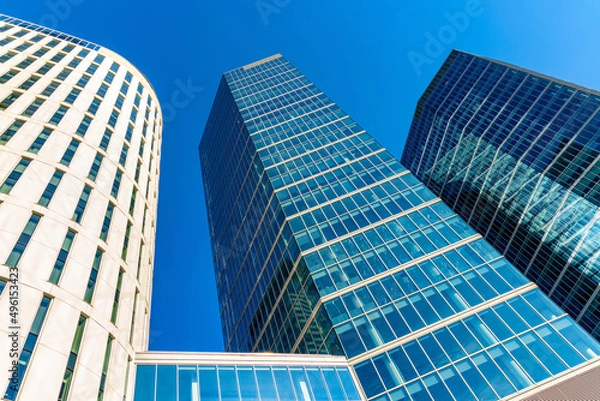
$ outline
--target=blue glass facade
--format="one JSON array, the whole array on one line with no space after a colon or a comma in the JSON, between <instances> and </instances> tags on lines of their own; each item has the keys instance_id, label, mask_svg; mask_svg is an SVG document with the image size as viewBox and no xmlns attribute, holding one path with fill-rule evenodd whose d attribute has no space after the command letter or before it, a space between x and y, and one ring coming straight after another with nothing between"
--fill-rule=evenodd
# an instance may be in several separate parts
<instances>
[{"instance_id":1,"label":"blue glass facade","mask_svg":"<svg viewBox=\"0 0 600 401\"><path fill-rule=\"evenodd\" d=\"M600 337L600 93L501 63L455 51L450 56L419 101L401 161L425 184L552 299L596 338Z\"/></svg>"},{"instance_id":2,"label":"blue glass facade","mask_svg":"<svg viewBox=\"0 0 600 401\"><path fill-rule=\"evenodd\" d=\"M139 364L137 368L134 401L279 401L362 401L359 391L348 367L284 365L251 365L245 364L233 365L147 364Z\"/></svg>"},{"instance_id":3,"label":"blue glass facade","mask_svg":"<svg viewBox=\"0 0 600 401\"><path fill-rule=\"evenodd\" d=\"M202 166L225 341L229 351L261 351L344 354L355 369L367 398L375 400L500 399L600 357L600 346L404 167L396 159L283 57L276 56L224 74L199 148Z\"/></svg>"}]
</instances>

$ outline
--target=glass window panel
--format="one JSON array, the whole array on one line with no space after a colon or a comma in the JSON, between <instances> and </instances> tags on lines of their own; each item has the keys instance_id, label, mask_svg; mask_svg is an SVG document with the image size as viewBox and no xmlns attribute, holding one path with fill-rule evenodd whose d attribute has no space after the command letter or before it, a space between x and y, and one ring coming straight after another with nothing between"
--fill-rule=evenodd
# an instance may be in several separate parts
<instances>
[{"instance_id":1,"label":"glass window panel","mask_svg":"<svg viewBox=\"0 0 600 401\"><path fill-rule=\"evenodd\" d=\"M519 340L511 340L505 343L505 346L507 350L511 355L513 359L517 361L534 381L536 383L546 379L551 376L549 373Z\"/></svg>"},{"instance_id":2,"label":"glass window panel","mask_svg":"<svg viewBox=\"0 0 600 401\"><path fill-rule=\"evenodd\" d=\"M478 368L482 374L492 385L495 392L501 397L505 397L515 392L515 389L505 376L488 355L484 353L480 353L472 358L473 362Z\"/></svg>"},{"instance_id":3,"label":"glass window panel","mask_svg":"<svg viewBox=\"0 0 600 401\"><path fill-rule=\"evenodd\" d=\"M273 378L270 369L266 368L257 368L256 373L259 390L260 397L262 401L276 401L278 400Z\"/></svg>"},{"instance_id":4,"label":"glass window panel","mask_svg":"<svg viewBox=\"0 0 600 401\"><path fill-rule=\"evenodd\" d=\"M181 366L183 367L179 367L179 381L178 385L179 391L179 397L178 401L199 401L200 399L199 386L196 367L185 367Z\"/></svg>"},{"instance_id":5,"label":"glass window panel","mask_svg":"<svg viewBox=\"0 0 600 401\"><path fill-rule=\"evenodd\" d=\"M237 385L236 375L235 371L233 367L219 367L218 370L219 381L220 387L221 401L235 401L239 400L238 383Z\"/></svg>"},{"instance_id":6,"label":"glass window panel","mask_svg":"<svg viewBox=\"0 0 600 401\"><path fill-rule=\"evenodd\" d=\"M456 365L457 369L473 392L479 399L486 400L490 399L491 400L498 398L494 392L479 371L475 367L471 361L467 359L467 360L460 362Z\"/></svg>"},{"instance_id":7,"label":"glass window panel","mask_svg":"<svg viewBox=\"0 0 600 401\"><path fill-rule=\"evenodd\" d=\"M575 324L570 318L565 317L551 323L553 327L557 330L585 357L589 359L594 358L600 355L600 345L587 334L580 326Z\"/></svg>"},{"instance_id":8,"label":"glass window panel","mask_svg":"<svg viewBox=\"0 0 600 401\"><path fill-rule=\"evenodd\" d=\"M177 367L173 365L159 365L157 368L157 385L156 394L157 400L166 401L176 401L176 381Z\"/></svg>"},{"instance_id":9,"label":"glass window panel","mask_svg":"<svg viewBox=\"0 0 600 401\"><path fill-rule=\"evenodd\" d=\"M237 372L240 385L240 389L241 397L242 401L258 401L258 391L253 369L249 368L240 367Z\"/></svg>"},{"instance_id":10,"label":"glass window panel","mask_svg":"<svg viewBox=\"0 0 600 401\"><path fill-rule=\"evenodd\" d=\"M533 383L521 366L517 364L515 360L499 345L488 350L488 353L516 388L519 391L529 386Z\"/></svg>"},{"instance_id":11,"label":"glass window panel","mask_svg":"<svg viewBox=\"0 0 600 401\"><path fill-rule=\"evenodd\" d=\"M367 397L369 398L379 394L385 391L385 388L371 360L366 361L356 365L355 369Z\"/></svg>"},{"instance_id":12,"label":"glass window panel","mask_svg":"<svg viewBox=\"0 0 600 401\"><path fill-rule=\"evenodd\" d=\"M316 401L330 401L326 387L319 369L315 368L306 368L306 373L308 377L312 392Z\"/></svg>"},{"instance_id":13,"label":"glass window panel","mask_svg":"<svg viewBox=\"0 0 600 401\"><path fill-rule=\"evenodd\" d=\"M217 380L217 373L215 367L199 367L200 386L200 390L201 400L219 400L219 392ZM275 398L271 399L274 401Z\"/></svg>"},{"instance_id":14,"label":"glass window panel","mask_svg":"<svg viewBox=\"0 0 600 401\"><path fill-rule=\"evenodd\" d=\"M287 368L283 368L273 367L273 373L275 380L278 395L281 400L294 400L295 397L291 380L289 372Z\"/></svg>"},{"instance_id":15,"label":"glass window panel","mask_svg":"<svg viewBox=\"0 0 600 401\"><path fill-rule=\"evenodd\" d=\"M543 343L537 335L533 333L527 333L520 336L521 341L529 348L532 353L538 357L538 358L552 374L557 374L563 371L567 368L566 366L551 349L549 349L547 345Z\"/></svg>"},{"instance_id":16,"label":"glass window panel","mask_svg":"<svg viewBox=\"0 0 600 401\"><path fill-rule=\"evenodd\" d=\"M155 388L156 384L156 365L138 365L137 370L136 376L135 393L135 401L154 401Z\"/></svg>"},{"instance_id":17,"label":"glass window panel","mask_svg":"<svg viewBox=\"0 0 600 401\"><path fill-rule=\"evenodd\" d=\"M360 400L362 399L358 392L354 381L348 369L346 368L337 368L337 372L339 376L341 382L344 388L344 390L349 401Z\"/></svg>"},{"instance_id":18,"label":"glass window panel","mask_svg":"<svg viewBox=\"0 0 600 401\"><path fill-rule=\"evenodd\" d=\"M334 369L332 368L322 368L322 373L330 395L332 400L333 401L346 401L346 397L338 377Z\"/></svg>"}]
</instances>

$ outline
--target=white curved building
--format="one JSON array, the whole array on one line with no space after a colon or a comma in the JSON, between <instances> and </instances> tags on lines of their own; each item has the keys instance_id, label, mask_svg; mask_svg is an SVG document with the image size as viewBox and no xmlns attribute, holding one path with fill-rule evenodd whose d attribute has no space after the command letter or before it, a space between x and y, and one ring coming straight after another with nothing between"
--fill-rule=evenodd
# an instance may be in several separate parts
<instances>
[{"instance_id":1,"label":"white curved building","mask_svg":"<svg viewBox=\"0 0 600 401\"><path fill-rule=\"evenodd\" d=\"M31 401L60 400L92 400L119 401L131 398L133 382L129 378L135 352L147 350L162 122L159 104L150 84L136 68L117 54L94 44L20 20L0 15L0 351L0 372L14 372L11 379L0 382L0 396L7 400ZM18 352L12 352L14 340L18 340Z\"/></svg>"}]
</instances>

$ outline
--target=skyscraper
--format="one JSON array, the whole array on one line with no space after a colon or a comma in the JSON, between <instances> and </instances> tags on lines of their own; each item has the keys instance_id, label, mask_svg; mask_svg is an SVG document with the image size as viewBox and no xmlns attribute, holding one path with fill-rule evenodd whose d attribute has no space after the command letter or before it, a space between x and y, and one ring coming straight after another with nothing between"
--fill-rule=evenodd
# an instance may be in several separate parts
<instances>
[{"instance_id":1,"label":"skyscraper","mask_svg":"<svg viewBox=\"0 0 600 401\"><path fill-rule=\"evenodd\" d=\"M510 65L460 52L453 51L419 101L402 158L403 164L508 259L596 338L600 337L600 93Z\"/></svg>"},{"instance_id":2,"label":"skyscraper","mask_svg":"<svg viewBox=\"0 0 600 401\"><path fill-rule=\"evenodd\" d=\"M66 400L122 400L131 397L133 381L128 381L136 351L147 349L161 135L161 112L156 96L147 79L125 59L95 44L21 20L0 15L0 264L0 371L4 372L0 388L3 399L25 401Z\"/></svg>"},{"instance_id":3,"label":"skyscraper","mask_svg":"<svg viewBox=\"0 0 600 401\"><path fill-rule=\"evenodd\" d=\"M573 382L589 382L587 390L598 393L597 379L600 362L600 346L407 170L398 161L281 55L277 55L229 72L223 75L199 148L206 198L224 337L227 351L344 354L357 374L368 400L392 400L533 398L538 394L573 394Z\"/></svg>"}]
</instances>

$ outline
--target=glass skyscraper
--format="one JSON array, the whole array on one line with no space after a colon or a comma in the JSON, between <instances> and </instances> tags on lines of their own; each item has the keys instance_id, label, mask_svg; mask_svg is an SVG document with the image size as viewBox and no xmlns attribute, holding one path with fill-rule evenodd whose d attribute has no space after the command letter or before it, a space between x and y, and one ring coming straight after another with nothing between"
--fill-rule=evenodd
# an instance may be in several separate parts
<instances>
[{"instance_id":1,"label":"glass skyscraper","mask_svg":"<svg viewBox=\"0 0 600 401\"><path fill-rule=\"evenodd\" d=\"M224 337L228 352L280 352L342 355L347 358L369 400L457 400L531 397L553 386L563 386L569 378L600 365L600 346L490 245L408 171L398 161L280 54L223 74L199 149L202 167Z\"/></svg>"},{"instance_id":2,"label":"glass skyscraper","mask_svg":"<svg viewBox=\"0 0 600 401\"><path fill-rule=\"evenodd\" d=\"M600 93L503 63L455 51L448 58L419 101L402 158L403 164L510 261L594 336L600 340Z\"/></svg>"}]
</instances>

